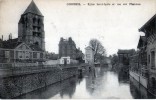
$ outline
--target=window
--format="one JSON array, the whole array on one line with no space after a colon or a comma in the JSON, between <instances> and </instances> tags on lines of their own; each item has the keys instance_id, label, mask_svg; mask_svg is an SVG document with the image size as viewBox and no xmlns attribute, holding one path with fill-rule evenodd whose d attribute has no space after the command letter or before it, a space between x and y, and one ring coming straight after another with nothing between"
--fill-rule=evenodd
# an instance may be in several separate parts
<instances>
[{"instance_id":1,"label":"window","mask_svg":"<svg viewBox=\"0 0 156 100\"><path fill-rule=\"evenodd\" d=\"M33 52L33 58L37 58L37 53L35 52Z\"/></svg>"},{"instance_id":2,"label":"window","mask_svg":"<svg viewBox=\"0 0 156 100\"><path fill-rule=\"evenodd\" d=\"M150 65L150 55L148 55L148 62Z\"/></svg>"},{"instance_id":3,"label":"window","mask_svg":"<svg viewBox=\"0 0 156 100\"><path fill-rule=\"evenodd\" d=\"M36 19L34 17L33 19L33 23L35 23Z\"/></svg>"},{"instance_id":4,"label":"window","mask_svg":"<svg viewBox=\"0 0 156 100\"><path fill-rule=\"evenodd\" d=\"M40 19L38 19L38 24L40 24Z\"/></svg>"},{"instance_id":5,"label":"window","mask_svg":"<svg viewBox=\"0 0 156 100\"><path fill-rule=\"evenodd\" d=\"M156 87L155 83L156 85L156 81L154 77L151 78L152 88L155 88Z\"/></svg>"},{"instance_id":6,"label":"window","mask_svg":"<svg viewBox=\"0 0 156 100\"><path fill-rule=\"evenodd\" d=\"M155 66L155 51L152 51L151 54L151 68L154 68Z\"/></svg>"},{"instance_id":7,"label":"window","mask_svg":"<svg viewBox=\"0 0 156 100\"><path fill-rule=\"evenodd\" d=\"M5 58L9 58L10 56L10 51L5 51Z\"/></svg>"}]
</instances>

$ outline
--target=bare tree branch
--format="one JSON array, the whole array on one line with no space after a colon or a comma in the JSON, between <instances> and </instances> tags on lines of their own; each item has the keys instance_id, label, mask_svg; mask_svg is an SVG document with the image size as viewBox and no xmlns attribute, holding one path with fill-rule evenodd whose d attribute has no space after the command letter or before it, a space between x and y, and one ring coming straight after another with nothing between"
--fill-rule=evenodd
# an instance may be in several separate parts
<instances>
[{"instance_id":1,"label":"bare tree branch","mask_svg":"<svg viewBox=\"0 0 156 100\"><path fill-rule=\"evenodd\" d=\"M105 56L106 52L105 52L106 51L103 45L102 44L99 40L96 39L92 39L90 40L89 45L91 46L94 52L94 62L101 60L101 58L104 58L102 56ZM101 57L100 57L101 56Z\"/></svg>"}]
</instances>

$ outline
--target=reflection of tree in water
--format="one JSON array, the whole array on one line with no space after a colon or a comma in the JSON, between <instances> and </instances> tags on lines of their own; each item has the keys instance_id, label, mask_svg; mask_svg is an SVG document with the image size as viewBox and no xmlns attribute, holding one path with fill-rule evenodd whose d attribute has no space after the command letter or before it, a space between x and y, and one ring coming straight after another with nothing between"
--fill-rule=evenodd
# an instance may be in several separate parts
<instances>
[{"instance_id":1,"label":"reflection of tree in water","mask_svg":"<svg viewBox=\"0 0 156 100\"><path fill-rule=\"evenodd\" d=\"M73 95L75 91L76 87L76 80L77 78L76 77L72 77L72 78L62 81L63 83L61 85L62 91L61 89L60 95L62 99L64 95L68 95L70 99L71 98L72 98Z\"/></svg>"},{"instance_id":2,"label":"reflection of tree in water","mask_svg":"<svg viewBox=\"0 0 156 100\"><path fill-rule=\"evenodd\" d=\"M100 86L101 83L102 85L102 78L104 75L104 70L100 67L96 67L96 68L92 70L88 73L88 77L86 77L86 90L92 95L96 88Z\"/></svg>"},{"instance_id":3,"label":"reflection of tree in water","mask_svg":"<svg viewBox=\"0 0 156 100\"><path fill-rule=\"evenodd\" d=\"M94 69L90 70L90 72L88 73L88 77L86 79L86 88L89 93L92 94L94 91L95 90L94 87L95 82L94 82L96 77L95 76L95 70Z\"/></svg>"}]
</instances>

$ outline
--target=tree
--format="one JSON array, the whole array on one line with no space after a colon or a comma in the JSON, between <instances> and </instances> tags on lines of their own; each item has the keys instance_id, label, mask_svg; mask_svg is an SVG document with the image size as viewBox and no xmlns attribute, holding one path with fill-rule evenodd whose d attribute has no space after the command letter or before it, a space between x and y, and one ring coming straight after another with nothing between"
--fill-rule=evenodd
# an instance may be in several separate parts
<instances>
[{"instance_id":1,"label":"tree","mask_svg":"<svg viewBox=\"0 0 156 100\"><path fill-rule=\"evenodd\" d=\"M91 39L89 43L89 46L91 46L94 52L94 62L101 61L104 57L106 55L106 51L104 47L100 41L96 39Z\"/></svg>"},{"instance_id":2,"label":"tree","mask_svg":"<svg viewBox=\"0 0 156 100\"><path fill-rule=\"evenodd\" d=\"M46 58L52 60L57 60L58 58L58 54L53 53L55 52L50 52L46 51Z\"/></svg>"},{"instance_id":3,"label":"tree","mask_svg":"<svg viewBox=\"0 0 156 100\"><path fill-rule=\"evenodd\" d=\"M118 63L119 61L119 59L117 55L115 54L114 53L112 57L111 55L111 61L112 65L114 65Z\"/></svg>"}]
</instances>

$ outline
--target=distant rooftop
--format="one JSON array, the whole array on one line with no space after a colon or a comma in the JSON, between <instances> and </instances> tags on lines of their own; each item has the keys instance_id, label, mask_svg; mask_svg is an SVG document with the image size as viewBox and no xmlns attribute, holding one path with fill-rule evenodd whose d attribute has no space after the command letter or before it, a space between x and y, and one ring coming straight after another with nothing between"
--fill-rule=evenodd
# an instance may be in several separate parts
<instances>
[{"instance_id":1,"label":"distant rooftop","mask_svg":"<svg viewBox=\"0 0 156 100\"><path fill-rule=\"evenodd\" d=\"M127 49L129 50L123 49L119 49L118 52L118 54L129 54L134 53L132 52L136 50L132 49Z\"/></svg>"}]
</instances>

